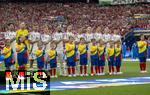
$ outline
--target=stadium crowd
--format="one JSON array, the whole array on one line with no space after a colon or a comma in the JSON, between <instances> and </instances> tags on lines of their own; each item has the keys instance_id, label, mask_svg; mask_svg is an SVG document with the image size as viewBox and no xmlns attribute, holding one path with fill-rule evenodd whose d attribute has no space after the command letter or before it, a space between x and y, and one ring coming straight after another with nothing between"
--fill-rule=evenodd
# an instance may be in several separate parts
<instances>
[{"instance_id":1,"label":"stadium crowd","mask_svg":"<svg viewBox=\"0 0 150 95\"><path fill-rule=\"evenodd\" d=\"M122 35L126 33L131 28L137 28L137 27L146 29L149 28L149 24L148 19L133 19L134 14L148 14L150 13L149 9L148 4L136 5L130 5L122 6L122 5L107 7L108 6L99 7L99 5L93 4L73 3L64 4L56 3L7 3L1 3L0 10L0 31L5 31L6 25L11 22L15 24L16 25L16 29L18 28L18 24L21 20L28 24L27 25L30 31L32 29L32 25L36 24L40 27L46 24L49 26L50 31L54 32L58 23L59 22L63 22L63 26L66 27L71 24L75 25L74 26L74 31L78 31L79 28L90 25L94 28L98 26L100 26L103 28L107 27L106 26L110 28L111 32L116 28L120 30L122 32L118 32Z\"/></svg>"}]
</instances>

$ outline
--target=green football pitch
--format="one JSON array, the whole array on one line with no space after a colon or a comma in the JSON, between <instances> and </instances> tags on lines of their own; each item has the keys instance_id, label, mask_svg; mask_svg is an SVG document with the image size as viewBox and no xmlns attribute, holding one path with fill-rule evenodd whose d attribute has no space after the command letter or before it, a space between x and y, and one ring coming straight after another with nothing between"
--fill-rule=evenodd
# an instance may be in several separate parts
<instances>
[{"instance_id":1,"label":"green football pitch","mask_svg":"<svg viewBox=\"0 0 150 95\"><path fill-rule=\"evenodd\" d=\"M137 85L129 85L123 86L107 87L101 87L97 88L83 89L68 90L52 91L50 93L50 95L148 95L150 92L150 84L141 84ZM60 81L75 80L90 80L94 79L115 78L120 78L137 77L141 77L150 76L150 61L147 62L147 71L149 72L142 74L140 73L139 64L138 62L128 61L124 61L122 65L122 70L123 74L121 75L110 75L98 76L78 77L80 76L76 77L60 77L60 76L57 78L51 79L52 82L56 81ZM105 70L107 71L107 66Z\"/></svg>"},{"instance_id":2,"label":"green football pitch","mask_svg":"<svg viewBox=\"0 0 150 95\"><path fill-rule=\"evenodd\" d=\"M104 87L93 88L83 89L66 90L52 91L50 91L50 95L148 95L150 92L150 84L139 84L137 85L130 85L120 86ZM121 71L124 73L121 75L109 75L107 74L103 76L95 76L79 77L81 76L73 77L68 77L58 76L58 78L54 78L50 79L51 82L64 81L75 80L86 80L103 79L120 78L137 77L146 77L146 76L150 77L150 61L147 62L147 71L149 72L142 74L140 73L139 64L137 61L124 61L122 65ZM34 93L35 92L31 93L25 93L27 94L30 95L42 95L43 94L38 93ZM109 71L108 70L106 65L105 72ZM45 93L44 92L43 95L45 95L49 95L49 91L47 94ZM21 93L19 94L17 95L20 95ZM23 92L22 94L25 94ZM90 73L90 70L89 71Z\"/></svg>"},{"instance_id":3,"label":"green football pitch","mask_svg":"<svg viewBox=\"0 0 150 95\"><path fill-rule=\"evenodd\" d=\"M150 92L149 87L150 89L150 84L143 84L145 85L140 85L124 86L113 87L97 88L87 89L73 90L57 91L52 91L51 90L50 95L149 95Z\"/></svg>"}]
</instances>

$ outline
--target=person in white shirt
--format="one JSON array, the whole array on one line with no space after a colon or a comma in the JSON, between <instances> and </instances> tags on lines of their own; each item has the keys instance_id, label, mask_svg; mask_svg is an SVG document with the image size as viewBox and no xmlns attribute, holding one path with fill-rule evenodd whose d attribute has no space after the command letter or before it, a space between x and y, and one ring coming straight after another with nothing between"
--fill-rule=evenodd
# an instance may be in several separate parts
<instances>
[{"instance_id":1,"label":"person in white shirt","mask_svg":"<svg viewBox=\"0 0 150 95\"><path fill-rule=\"evenodd\" d=\"M110 29L107 27L104 29L103 40L104 42L108 42L111 41Z\"/></svg>"},{"instance_id":2,"label":"person in white shirt","mask_svg":"<svg viewBox=\"0 0 150 95\"><path fill-rule=\"evenodd\" d=\"M29 33L29 35L30 47L29 54L30 68L30 70L33 70L33 64L36 57L34 53L34 52L37 48L37 43L40 39L40 34L38 30L38 26L36 25L35 24L32 28L32 32Z\"/></svg>"},{"instance_id":3,"label":"person in white shirt","mask_svg":"<svg viewBox=\"0 0 150 95\"><path fill-rule=\"evenodd\" d=\"M42 28L43 35L42 33L41 36L41 40L43 44L43 48L45 49L46 52L50 47L50 43L53 39L52 40L52 35L48 35L50 34L49 27L46 25L45 24ZM44 67L46 68L44 69L48 69L47 66L48 66L47 63L47 59L46 62L46 63ZM45 55L45 58L46 60L48 55Z\"/></svg>"},{"instance_id":4,"label":"person in white shirt","mask_svg":"<svg viewBox=\"0 0 150 95\"><path fill-rule=\"evenodd\" d=\"M87 42L91 42L91 39L95 38L94 37L93 32L93 28L90 26L88 26L86 30L86 40Z\"/></svg>"},{"instance_id":5,"label":"person in white shirt","mask_svg":"<svg viewBox=\"0 0 150 95\"><path fill-rule=\"evenodd\" d=\"M79 34L75 35L76 41L77 42L79 43L81 38L87 39L86 38L86 29L83 27L82 27L78 29L78 33Z\"/></svg>"},{"instance_id":6,"label":"person in white shirt","mask_svg":"<svg viewBox=\"0 0 150 95\"><path fill-rule=\"evenodd\" d=\"M71 25L70 24L67 28L66 32L64 34L64 40L67 41L68 41L70 36L74 38L75 36L73 32L73 26Z\"/></svg>"},{"instance_id":7,"label":"person in white shirt","mask_svg":"<svg viewBox=\"0 0 150 95\"><path fill-rule=\"evenodd\" d=\"M91 45L91 41L94 37L93 32L93 28L90 26L89 25L86 29L86 39L85 39L87 44L89 45L86 47L90 48ZM88 58L88 63L92 62L89 60L91 60L89 55ZM88 49L88 54L90 54L90 51Z\"/></svg>"},{"instance_id":8,"label":"person in white shirt","mask_svg":"<svg viewBox=\"0 0 150 95\"><path fill-rule=\"evenodd\" d=\"M64 75L63 70L62 72L61 68L64 62L64 57L63 59L64 55L63 53L64 51L64 45L63 41L64 37L63 31L61 25L58 25L56 28L55 33L53 35L53 43L54 41L57 46L56 51L57 51L57 55L59 59L58 60L58 67L61 67L59 68L60 70L60 75Z\"/></svg>"},{"instance_id":9,"label":"person in white shirt","mask_svg":"<svg viewBox=\"0 0 150 95\"><path fill-rule=\"evenodd\" d=\"M102 27L98 26L95 31L93 35L95 36L93 37L97 40L95 41L99 41L102 37L101 30L101 28Z\"/></svg>"},{"instance_id":10,"label":"person in white shirt","mask_svg":"<svg viewBox=\"0 0 150 95\"><path fill-rule=\"evenodd\" d=\"M49 30L48 26L45 25L42 30L43 34L41 34L41 41L42 41L44 45L48 46L50 45L48 45L49 43L52 39L52 38L49 34Z\"/></svg>"},{"instance_id":11,"label":"person in white shirt","mask_svg":"<svg viewBox=\"0 0 150 95\"><path fill-rule=\"evenodd\" d=\"M115 29L113 35L112 36L112 40L116 42L119 41L121 42L121 35L119 35L119 33L118 29Z\"/></svg>"},{"instance_id":12,"label":"person in white shirt","mask_svg":"<svg viewBox=\"0 0 150 95\"><path fill-rule=\"evenodd\" d=\"M56 49L58 52L59 54L62 50L63 52L63 39L64 37L63 32L61 28L61 26L57 26L57 27L54 34L53 35L53 41L57 44L57 48Z\"/></svg>"},{"instance_id":13,"label":"person in white shirt","mask_svg":"<svg viewBox=\"0 0 150 95\"><path fill-rule=\"evenodd\" d=\"M4 38L8 40L10 40L10 41L12 45L11 46L14 46L15 44L15 40L16 36L15 27L13 23L9 23L8 25L8 29L4 34ZM13 48L14 47L12 47L12 48Z\"/></svg>"}]
</instances>

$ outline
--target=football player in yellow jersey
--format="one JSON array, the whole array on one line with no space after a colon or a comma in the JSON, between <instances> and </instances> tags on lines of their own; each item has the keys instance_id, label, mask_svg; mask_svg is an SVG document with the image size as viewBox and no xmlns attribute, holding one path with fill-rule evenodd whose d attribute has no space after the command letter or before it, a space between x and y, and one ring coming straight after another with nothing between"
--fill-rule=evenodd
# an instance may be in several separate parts
<instances>
[{"instance_id":1,"label":"football player in yellow jersey","mask_svg":"<svg viewBox=\"0 0 150 95\"><path fill-rule=\"evenodd\" d=\"M87 76L88 76L87 71L87 58L88 54L87 53L88 47L84 38L82 36L80 39L80 42L78 46L79 56L80 54L80 76L84 76L82 75ZM84 69L84 74L83 72Z\"/></svg>"},{"instance_id":2,"label":"football player in yellow jersey","mask_svg":"<svg viewBox=\"0 0 150 95\"><path fill-rule=\"evenodd\" d=\"M116 43L115 50L115 62L116 70L116 74L122 74L122 72L120 72L120 69L122 61L122 53L121 42L120 41Z\"/></svg>"},{"instance_id":3,"label":"football player in yellow jersey","mask_svg":"<svg viewBox=\"0 0 150 95\"><path fill-rule=\"evenodd\" d=\"M75 71L76 61L75 48L74 38L71 36L70 35L69 40L65 45L65 48L67 60L65 61L67 61L68 71L68 75L69 77L74 76L75 77L76 76Z\"/></svg>"},{"instance_id":4,"label":"football player in yellow jersey","mask_svg":"<svg viewBox=\"0 0 150 95\"><path fill-rule=\"evenodd\" d=\"M146 70L146 66L147 52L148 45L147 42L145 40L145 36L143 35L141 35L140 41L137 41L138 51L139 55L138 53L140 63L140 67L141 73L146 73L147 71Z\"/></svg>"},{"instance_id":5,"label":"football player in yellow jersey","mask_svg":"<svg viewBox=\"0 0 150 95\"><path fill-rule=\"evenodd\" d=\"M90 51L91 63L91 76L95 75L94 74L98 74L98 49L96 41L96 39L92 39L91 42L92 43L90 47ZM95 73L94 72L95 70Z\"/></svg>"},{"instance_id":6,"label":"football player in yellow jersey","mask_svg":"<svg viewBox=\"0 0 150 95\"><path fill-rule=\"evenodd\" d=\"M28 38L29 34L28 29L27 31L26 26L24 22L22 22L19 27L21 28L17 30L16 33L16 38L17 42L19 38L21 36L23 36L23 42L27 47L28 51L29 49L29 42Z\"/></svg>"},{"instance_id":7,"label":"football player in yellow jersey","mask_svg":"<svg viewBox=\"0 0 150 95\"><path fill-rule=\"evenodd\" d=\"M110 42L110 47L107 47L107 51L108 59L109 73L109 75L115 74L114 72L114 68L115 62L114 64L115 60L114 62L115 56L115 51L114 42Z\"/></svg>"},{"instance_id":8,"label":"football player in yellow jersey","mask_svg":"<svg viewBox=\"0 0 150 95\"><path fill-rule=\"evenodd\" d=\"M103 40L99 40L98 51L99 60L98 63L98 74L100 75L104 75L106 73L104 73L105 59L105 53L106 45Z\"/></svg>"},{"instance_id":9,"label":"football player in yellow jersey","mask_svg":"<svg viewBox=\"0 0 150 95\"><path fill-rule=\"evenodd\" d=\"M6 40L5 46L2 51L2 53L4 56L4 61L6 69L6 70L10 70L10 68L14 63L13 55L14 57L13 53L13 49L11 47L10 40Z\"/></svg>"},{"instance_id":10,"label":"football player in yellow jersey","mask_svg":"<svg viewBox=\"0 0 150 95\"><path fill-rule=\"evenodd\" d=\"M27 55L26 55L28 59L28 54L29 56L28 51L30 48L30 46L28 38L29 34L28 30L26 28L26 24L23 22L21 22L19 26L20 30L19 28L16 32L16 41L18 41L18 39L20 36L24 36L22 38L22 42L27 48L26 47L27 51ZM25 68L27 68L27 64L25 64Z\"/></svg>"},{"instance_id":11,"label":"football player in yellow jersey","mask_svg":"<svg viewBox=\"0 0 150 95\"><path fill-rule=\"evenodd\" d=\"M51 41L50 48L47 52L50 65L50 77L53 78L55 77L56 79L57 75L56 71L57 67L57 56L56 45L53 41L52 43Z\"/></svg>"},{"instance_id":12,"label":"football player in yellow jersey","mask_svg":"<svg viewBox=\"0 0 150 95\"><path fill-rule=\"evenodd\" d=\"M17 41L16 45L17 59L18 64L19 66L18 70L26 70L25 65L26 65L28 61L28 56L27 58L28 53L27 55L27 49L26 45L24 45L23 41L24 37L22 36L21 35L18 39L18 43Z\"/></svg>"},{"instance_id":13,"label":"football player in yellow jersey","mask_svg":"<svg viewBox=\"0 0 150 95\"><path fill-rule=\"evenodd\" d=\"M36 58L38 71L38 73L41 77L43 75L42 71L44 67L45 61L45 56L44 58L45 54L45 50L47 49L43 49L43 45L41 41L39 41L37 45L38 47L35 51Z\"/></svg>"}]
</instances>

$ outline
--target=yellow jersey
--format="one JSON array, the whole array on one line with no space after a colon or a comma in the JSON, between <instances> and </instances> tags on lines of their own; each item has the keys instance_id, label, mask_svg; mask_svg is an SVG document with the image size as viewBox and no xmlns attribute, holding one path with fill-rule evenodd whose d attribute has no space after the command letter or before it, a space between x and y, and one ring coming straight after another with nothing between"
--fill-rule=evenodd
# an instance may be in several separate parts
<instances>
[{"instance_id":1,"label":"yellow jersey","mask_svg":"<svg viewBox=\"0 0 150 95\"><path fill-rule=\"evenodd\" d=\"M16 31L16 39L18 42L18 39L20 36L27 37L29 33L27 29L22 30L24 29L20 29ZM28 50L29 48L29 41L27 40L25 40L25 43L27 47Z\"/></svg>"},{"instance_id":2,"label":"yellow jersey","mask_svg":"<svg viewBox=\"0 0 150 95\"><path fill-rule=\"evenodd\" d=\"M107 53L109 57L114 55L115 51L115 49L113 48L109 48L111 47L107 48Z\"/></svg>"},{"instance_id":3,"label":"yellow jersey","mask_svg":"<svg viewBox=\"0 0 150 95\"><path fill-rule=\"evenodd\" d=\"M86 53L87 49L86 44L79 44L78 46L78 50L80 54L81 55L85 53Z\"/></svg>"},{"instance_id":4,"label":"yellow jersey","mask_svg":"<svg viewBox=\"0 0 150 95\"><path fill-rule=\"evenodd\" d=\"M51 50L47 50L49 51L47 52L50 59L50 60L55 58L56 56L56 50L55 50L49 49Z\"/></svg>"},{"instance_id":5,"label":"yellow jersey","mask_svg":"<svg viewBox=\"0 0 150 95\"><path fill-rule=\"evenodd\" d=\"M117 57L120 53L121 55L121 47L116 47L115 50L115 54Z\"/></svg>"},{"instance_id":6,"label":"yellow jersey","mask_svg":"<svg viewBox=\"0 0 150 95\"><path fill-rule=\"evenodd\" d=\"M10 51L12 50L11 47L4 47L2 51L4 53L4 57L5 59L9 57L10 57L12 52Z\"/></svg>"},{"instance_id":7,"label":"yellow jersey","mask_svg":"<svg viewBox=\"0 0 150 95\"><path fill-rule=\"evenodd\" d=\"M43 54L43 50L37 49L36 51L35 49L35 54L37 57L41 57Z\"/></svg>"},{"instance_id":8,"label":"yellow jersey","mask_svg":"<svg viewBox=\"0 0 150 95\"><path fill-rule=\"evenodd\" d=\"M144 52L147 48L147 42L145 41L139 41L137 42L138 50L139 54L140 53Z\"/></svg>"},{"instance_id":9,"label":"yellow jersey","mask_svg":"<svg viewBox=\"0 0 150 95\"><path fill-rule=\"evenodd\" d=\"M25 49L25 47L23 43L22 43L20 44L16 44L16 49L17 49L21 50L17 52L20 53Z\"/></svg>"},{"instance_id":10,"label":"yellow jersey","mask_svg":"<svg viewBox=\"0 0 150 95\"><path fill-rule=\"evenodd\" d=\"M98 50L98 49L97 45L91 45L90 48L90 54L93 55L97 54Z\"/></svg>"},{"instance_id":11,"label":"yellow jersey","mask_svg":"<svg viewBox=\"0 0 150 95\"><path fill-rule=\"evenodd\" d=\"M101 46L99 46L98 49L99 55L102 55L103 54L105 50L105 46L103 45Z\"/></svg>"},{"instance_id":12,"label":"yellow jersey","mask_svg":"<svg viewBox=\"0 0 150 95\"><path fill-rule=\"evenodd\" d=\"M75 54L75 44L66 43L65 45L66 55L68 57L70 57Z\"/></svg>"}]
</instances>

